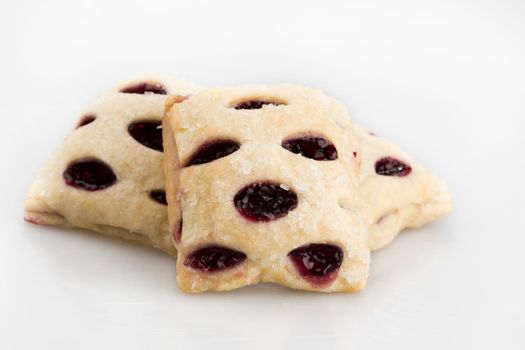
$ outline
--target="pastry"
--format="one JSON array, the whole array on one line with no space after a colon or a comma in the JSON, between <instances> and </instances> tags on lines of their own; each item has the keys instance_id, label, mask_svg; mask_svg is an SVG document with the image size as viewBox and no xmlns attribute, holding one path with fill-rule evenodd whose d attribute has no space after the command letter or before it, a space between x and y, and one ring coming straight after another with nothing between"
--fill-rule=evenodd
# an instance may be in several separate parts
<instances>
[{"instance_id":1,"label":"pastry","mask_svg":"<svg viewBox=\"0 0 525 350\"><path fill-rule=\"evenodd\" d=\"M161 151L160 131L157 126L162 117L166 94L189 94L200 90L195 85L179 80L163 78L138 78L121 83L89 106L64 144L43 169L27 195L25 217L27 221L38 224L85 228L149 245L175 254L167 224L163 175L160 171L163 159ZM363 203L363 219L369 231L369 246L372 251L387 245L403 228L419 226L436 219L450 211L450 195L442 182L386 139L374 135L364 128L354 124L354 129L360 142L361 151L356 157L361 163L359 179ZM110 186L112 175L116 177L111 163L111 171L105 175L111 178L101 187L108 186L106 191L73 190L66 186L63 171L68 163L83 153L88 156L96 152L103 158L109 157L122 167L123 177L119 175L119 186ZM376 169L376 161L395 158L408 166L399 171ZM142 142L149 143L149 149L131 141L130 136L141 139L140 133L145 131L146 135L156 135L149 140L142 138ZM129 125L131 120L140 120L144 116L156 123ZM337 122L341 127L351 129L345 117ZM106 168L97 164L102 171L100 177ZM149 188L149 197L143 197ZM257 103L252 102L252 107L257 107Z\"/></svg>"},{"instance_id":2,"label":"pastry","mask_svg":"<svg viewBox=\"0 0 525 350\"><path fill-rule=\"evenodd\" d=\"M87 108L74 129L60 148L46 164L29 190L25 203L25 220L33 223L69 227L79 227L153 246L172 254L176 253L170 238L167 215L163 171L163 153L161 123L164 102L168 93L177 94L194 93L197 89L193 84L171 79L143 79L130 81L103 95Z\"/></svg>"},{"instance_id":3,"label":"pastry","mask_svg":"<svg viewBox=\"0 0 525 350\"><path fill-rule=\"evenodd\" d=\"M178 252L177 277L180 288L187 292L218 291L229 290L260 282L274 282L292 288L323 292L358 291L365 286L368 274L369 258L366 229L359 214L358 165L354 159L359 145L343 105L316 90L292 85L270 85L209 89L186 98L174 97L167 101L163 125L166 183L170 225Z\"/></svg>"},{"instance_id":4,"label":"pastry","mask_svg":"<svg viewBox=\"0 0 525 350\"><path fill-rule=\"evenodd\" d=\"M408 227L418 227L447 214L451 209L451 196L444 183L434 175L430 173L421 165L387 140L374 134L363 127L355 126L355 131L361 142L361 153L360 184L363 219L369 231L369 237L368 244L371 250L377 250L390 243L400 231Z\"/></svg>"}]
</instances>

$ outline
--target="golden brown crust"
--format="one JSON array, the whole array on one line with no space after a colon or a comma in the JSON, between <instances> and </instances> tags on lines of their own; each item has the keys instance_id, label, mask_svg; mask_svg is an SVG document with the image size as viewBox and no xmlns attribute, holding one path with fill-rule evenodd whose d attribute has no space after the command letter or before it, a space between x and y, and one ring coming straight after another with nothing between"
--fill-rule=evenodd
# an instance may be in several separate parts
<instances>
[{"instance_id":1,"label":"golden brown crust","mask_svg":"<svg viewBox=\"0 0 525 350\"><path fill-rule=\"evenodd\" d=\"M166 196L168 203L168 207L169 225L172 239L173 239L175 231L180 229L181 221L181 211L179 201L179 185L180 163L172 128L171 130L165 116L163 118L163 133L164 155L164 171L166 182ZM166 100L165 107L165 111L172 109L173 105L180 103L187 99L189 96L171 96ZM173 241L175 247L177 242Z\"/></svg>"}]
</instances>

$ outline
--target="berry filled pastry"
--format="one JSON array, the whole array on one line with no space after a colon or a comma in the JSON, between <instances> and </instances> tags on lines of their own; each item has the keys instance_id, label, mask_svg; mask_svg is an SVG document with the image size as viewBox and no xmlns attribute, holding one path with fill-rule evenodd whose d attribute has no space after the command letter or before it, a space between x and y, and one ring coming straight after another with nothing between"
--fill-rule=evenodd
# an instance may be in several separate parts
<instances>
[{"instance_id":1,"label":"berry filled pastry","mask_svg":"<svg viewBox=\"0 0 525 350\"><path fill-rule=\"evenodd\" d=\"M147 79L131 81L100 97L86 109L76 126L60 148L46 164L27 194L25 205L25 220L36 224L83 228L153 246L172 254L176 254L169 233L163 171L163 151L161 121L167 93L180 94L191 94L198 89L188 83L166 79L160 80Z\"/></svg>"},{"instance_id":2,"label":"berry filled pastry","mask_svg":"<svg viewBox=\"0 0 525 350\"><path fill-rule=\"evenodd\" d=\"M409 227L418 227L447 214L451 209L451 198L445 184L435 176L427 171L417 162L385 139L377 136L362 127L356 126L355 131L361 142L361 148L362 156L361 161L360 180L361 198L363 202L362 212L365 223L369 231L368 244L371 250L379 249L390 243L402 229Z\"/></svg>"},{"instance_id":3,"label":"berry filled pastry","mask_svg":"<svg viewBox=\"0 0 525 350\"><path fill-rule=\"evenodd\" d=\"M225 291L260 282L274 282L291 288L323 292L358 291L364 287L368 276L369 256L366 230L359 213L358 168L354 153L358 151L358 143L345 109L340 103L313 89L290 85L248 86L236 88L210 89L187 98L173 97L167 101L163 127L165 155L166 186L170 224L178 251L177 276L180 287L186 292Z\"/></svg>"},{"instance_id":4,"label":"berry filled pastry","mask_svg":"<svg viewBox=\"0 0 525 350\"><path fill-rule=\"evenodd\" d=\"M103 96L90 106L62 147L48 163L27 195L25 217L27 221L40 224L86 228L156 247L173 254L175 253L167 226L167 211L164 188L164 176L159 171L163 161L160 122L167 94L189 94L199 90L195 85L172 79L161 78L129 80ZM353 125L362 148L357 160L363 162L360 171L361 188L364 195L363 217L369 232L369 247L374 250L386 245L405 227L415 227L438 218L450 210L450 197L444 184L386 140L372 135L366 129ZM82 152L87 155L95 152L104 160L106 156L119 159L115 163L127 168L118 178L118 186L112 185L114 173L113 164L108 164L110 171L104 165L92 163L72 167L69 172L82 171L83 176L93 176L92 180L78 186L72 176L64 173L64 164L68 164ZM237 108L253 108L262 107L264 101L252 100ZM343 128L351 129L347 116L335 122ZM404 165L395 166L392 158L402 161ZM144 192L149 192L149 198L144 199ZM92 167L90 171L81 170ZM131 147L120 147L124 144Z\"/></svg>"}]
</instances>

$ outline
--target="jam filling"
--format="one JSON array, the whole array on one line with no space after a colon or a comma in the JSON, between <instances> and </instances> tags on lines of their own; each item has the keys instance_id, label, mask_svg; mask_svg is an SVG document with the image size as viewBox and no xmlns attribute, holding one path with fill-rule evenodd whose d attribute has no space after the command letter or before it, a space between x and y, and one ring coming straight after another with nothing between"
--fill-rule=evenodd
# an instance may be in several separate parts
<instances>
[{"instance_id":1,"label":"jam filling","mask_svg":"<svg viewBox=\"0 0 525 350\"><path fill-rule=\"evenodd\" d=\"M394 176L403 177L409 175L413 169L409 165L395 158L389 157L385 157L378 160L375 164L375 170L378 175L389 176Z\"/></svg>"},{"instance_id":2,"label":"jam filling","mask_svg":"<svg viewBox=\"0 0 525 350\"><path fill-rule=\"evenodd\" d=\"M330 160L334 160L338 158L336 147L328 140L322 137L314 136L305 136L284 140L282 143L282 147L293 153L302 155L304 157L320 161Z\"/></svg>"},{"instance_id":3,"label":"jam filling","mask_svg":"<svg viewBox=\"0 0 525 350\"><path fill-rule=\"evenodd\" d=\"M76 161L70 164L63 174L64 179L66 184L75 188L90 191L96 191L104 189L113 185L117 180L116 176L110 167L103 162L95 159L90 159L88 160L82 160Z\"/></svg>"},{"instance_id":4,"label":"jam filling","mask_svg":"<svg viewBox=\"0 0 525 350\"><path fill-rule=\"evenodd\" d=\"M269 182L256 182L248 185L239 191L234 198L234 204L240 214L247 219L256 222L265 222L277 219L286 216L289 212L297 207L298 203L298 198L295 192L287 186L281 184Z\"/></svg>"},{"instance_id":5,"label":"jam filling","mask_svg":"<svg viewBox=\"0 0 525 350\"><path fill-rule=\"evenodd\" d=\"M182 234L183 222L182 217L178 225L173 229L172 234L173 238L176 243L180 243L182 239Z\"/></svg>"},{"instance_id":6,"label":"jam filling","mask_svg":"<svg viewBox=\"0 0 525 350\"><path fill-rule=\"evenodd\" d=\"M342 263L344 254L342 250L338 247L330 244L324 244L314 243L297 248L291 251L288 255L294 264L300 275L306 280L315 285L323 286L335 280L338 270Z\"/></svg>"},{"instance_id":7,"label":"jam filling","mask_svg":"<svg viewBox=\"0 0 525 350\"><path fill-rule=\"evenodd\" d=\"M89 124L96 120L96 116L94 115L84 115L79 121L76 128L79 128Z\"/></svg>"},{"instance_id":8,"label":"jam filling","mask_svg":"<svg viewBox=\"0 0 525 350\"><path fill-rule=\"evenodd\" d=\"M163 85L156 83L152 83L144 82L133 85L128 86L120 90L121 93L140 94L155 94L166 95L167 92Z\"/></svg>"},{"instance_id":9,"label":"jam filling","mask_svg":"<svg viewBox=\"0 0 525 350\"><path fill-rule=\"evenodd\" d=\"M167 205L166 192L163 190L152 190L150 193L150 198L159 203L165 205Z\"/></svg>"},{"instance_id":10,"label":"jam filling","mask_svg":"<svg viewBox=\"0 0 525 350\"><path fill-rule=\"evenodd\" d=\"M198 165L214 161L214 160L225 157L233 153L238 150L240 146L238 142L231 140L216 140L204 144L200 146L198 150L193 155L188 162L186 166Z\"/></svg>"},{"instance_id":11,"label":"jam filling","mask_svg":"<svg viewBox=\"0 0 525 350\"><path fill-rule=\"evenodd\" d=\"M193 252L185 259L184 265L203 272L216 272L235 267L245 261L246 255L242 252L219 246L209 246Z\"/></svg>"},{"instance_id":12,"label":"jam filling","mask_svg":"<svg viewBox=\"0 0 525 350\"><path fill-rule=\"evenodd\" d=\"M253 100L248 100L237 103L234 107L235 109L240 110L248 110L259 109L263 107L265 105L272 105L276 106L284 104L276 101L263 100L257 99L251 99Z\"/></svg>"},{"instance_id":13,"label":"jam filling","mask_svg":"<svg viewBox=\"0 0 525 350\"><path fill-rule=\"evenodd\" d=\"M161 152L163 151L163 144L162 135L161 122L157 121L141 121L139 122L134 122L128 126L128 131L130 135L138 142L148 148Z\"/></svg>"}]
</instances>

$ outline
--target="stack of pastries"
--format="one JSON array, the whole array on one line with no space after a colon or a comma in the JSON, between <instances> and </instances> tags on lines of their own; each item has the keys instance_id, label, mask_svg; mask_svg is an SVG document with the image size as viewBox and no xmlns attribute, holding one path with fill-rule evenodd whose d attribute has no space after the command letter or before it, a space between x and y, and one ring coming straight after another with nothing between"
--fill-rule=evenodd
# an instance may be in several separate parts
<instances>
[{"instance_id":1,"label":"stack of pastries","mask_svg":"<svg viewBox=\"0 0 525 350\"><path fill-rule=\"evenodd\" d=\"M130 80L103 94L84 110L75 128L42 170L28 192L25 204L25 220L35 224L82 228L151 246L177 257L177 278L180 288L185 292L224 291L262 282L272 282L296 289L323 292L349 292L364 289L368 276L371 251L384 247L404 228L417 227L443 216L451 210L450 195L444 183L387 140L352 122L343 104L315 89L290 84L268 85L248 85L205 89L188 82L170 78L148 78Z\"/></svg>"}]
</instances>

